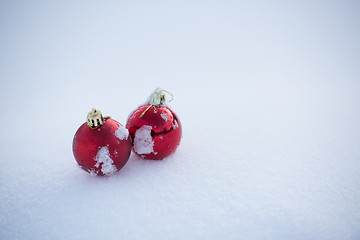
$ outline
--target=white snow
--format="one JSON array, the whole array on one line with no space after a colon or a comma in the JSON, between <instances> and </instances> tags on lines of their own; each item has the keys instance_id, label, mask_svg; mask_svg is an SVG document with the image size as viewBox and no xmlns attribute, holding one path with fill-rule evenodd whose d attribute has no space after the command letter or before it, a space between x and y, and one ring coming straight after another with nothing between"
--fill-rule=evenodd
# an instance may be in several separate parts
<instances>
[{"instance_id":1,"label":"white snow","mask_svg":"<svg viewBox=\"0 0 360 240\"><path fill-rule=\"evenodd\" d=\"M99 167L102 162L101 169L101 171L104 175L109 176L113 175L116 171L117 169L115 165L113 164L114 162L111 158L110 156L109 149L107 146L100 148L95 158L96 163L95 167Z\"/></svg>"},{"instance_id":2,"label":"white snow","mask_svg":"<svg viewBox=\"0 0 360 240\"><path fill-rule=\"evenodd\" d=\"M177 120L175 119L173 124L172 125L173 129L177 129L179 126Z\"/></svg>"},{"instance_id":3,"label":"white snow","mask_svg":"<svg viewBox=\"0 0 360 240\"><path fill-rule=\"evenodd\" d=\"M114 132L116 133L114 133L117 138L121 140L123 140L128 139L129 133L127 129L123 126L119 124L118 127L118 129Z\"/></svg>"},{"instance_id":4,"label":"white snow","mask_svg":"<svg viewBox=\"0 0 360 240\"><path fill-rule=\"evenodd\" d=\"M360 240L360 54L359 1L197 1L125 1L66 1L0 1L0 108L2 112L0 142L0 240L27 239L31 240L54 239L197 240L201 239L348 240ZM87 113L94 107L125 125L129 115L143 103L157 86L175 95L171 107L181 122L184 137L174 155L160 161L148 161L132 153L126 165L111 177L94 177L78 167L72 153L71 144L75 132L85 122Z\"/></svg>"},{"instance_id":5,"label":"white snow","mask_svg":"<svg viewBox=\"0 0 360 240\"><path fill-rule=\"evenodd\" d=\"M150 126L145 125L135 131L134 142L134 151L139 154L148 154L154 152L153 145L154 147L154 142L152 138L151 133L152 127Z\"/></svg>"},{"instance_id":6,"label":"white snow","mask_svg":"<svg viewBox=\"0 0 360 240\"><path fill-rule=\"evenodd\" d=\"M163 112L162 111L161 116L165 121L169 121L167 120L169 119L167 114Z\"/></svg>"},{"instance_id":7,"label":"white snow","mask_svg":"<svg viewBox=\"0 0 360 240\"><path fill-rule=\"evenodd\" d=\"M93 170L95 169L91 169L88 171L91 176L97 176L97 171Z\"/></svg>"}]
</instances>

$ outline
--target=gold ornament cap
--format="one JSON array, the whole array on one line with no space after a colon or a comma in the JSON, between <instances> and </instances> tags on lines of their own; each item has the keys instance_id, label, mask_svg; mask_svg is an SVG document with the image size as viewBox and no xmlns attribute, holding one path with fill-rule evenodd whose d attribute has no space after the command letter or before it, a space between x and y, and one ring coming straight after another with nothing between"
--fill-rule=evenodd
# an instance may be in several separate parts
<instances>
[{"instance_id":1,"label":"gold ornament cap","mask_svg":"<svg viewBox=\"0 0 360 240\"><path fill-rule=\"evenodd\" d=\"M158 88L151 94L150 98L150 102L149 100L150 105L158 106L159 105L164 105L165 101L165 95L162 89Z\"/></svg>"},{"instance_id":2,"label":"gold ornament cap","mask_svg":"<svg viewBox=\"0 0 360 240\"><path fill-rule=\"evenodd\" d=\"M149 104L150 104L146 110L141 114L139 118L140 118L152 107L154 108L154 112L156 115L157 111L156 106L164 106L165 104L165 102L171 102L173 99L173 95L169 92L160 88L158 88L154 90L154 91L150 96L149 100ZM171 97L170 101L169 99L168 101L165 97L165 93L168 93Z\"/></svg>"},{"instance_id":3,"label":"gold ornament cap","mask_svg":"<svg viewBox=\"0 0 360 240\"><path fill-rule=\"evenodd\" d=\"M104 124L104 117L102 115L101 111L98 110L93 108L87 115L87 124L91 129L95 129L99 127Z\"/></svg>"},{"instance_id":4,"label":"gold ornament cap","mask_svg":"<svg viewBox=\"0 0 360 240\"><path fill-rule=\"evenodd\" d=\"M171 102L173 99L173 95L169 92L160 88L156 88L152 94L151 94L149 102L150 105L159 106L165 105L165 102ZM170 101L169 99L168 101L165 97L165 93L168 93L171 97Z\"/></svg>"}]
</instances>

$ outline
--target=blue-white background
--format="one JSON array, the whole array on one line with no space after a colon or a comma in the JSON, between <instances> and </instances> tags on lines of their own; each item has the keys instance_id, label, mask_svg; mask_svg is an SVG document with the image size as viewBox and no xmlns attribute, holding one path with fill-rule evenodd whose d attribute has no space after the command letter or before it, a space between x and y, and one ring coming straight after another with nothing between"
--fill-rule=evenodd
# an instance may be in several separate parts
<instances>
[{"instance_id":1,"label":"blue-white background","mask_svg":"<svg viewBox=\"0 0 360 240\"><path fill-rule=\"evenodd\" d=\"M0 239L276 239L360 239L360 1L228 1L7 1L1 0L0 8ZM171 105L183 124L183 137L177 153L162 161L145 161L133 155L118 175L108 178L92 177L77 167L71 148L73 135L85 119L87 113L93 106L124 124L132 110L142 103L157 86L173 93L175 98Z\"/></svg>"}]
</instances>

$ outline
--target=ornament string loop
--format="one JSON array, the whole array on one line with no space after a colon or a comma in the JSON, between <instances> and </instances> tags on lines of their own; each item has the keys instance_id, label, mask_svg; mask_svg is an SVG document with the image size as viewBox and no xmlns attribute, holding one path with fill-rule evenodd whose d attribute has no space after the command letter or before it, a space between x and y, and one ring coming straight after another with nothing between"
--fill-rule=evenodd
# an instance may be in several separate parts
<instances>
[{"instance_id":1,"label":"ornament string loop","mask_svg":"<svg viewBox=\"0 0 360 240\"><path fill-rule=\"evenodd\" d=\"M170 98L172 99L168 100L165 99L166 102L171 102L173 99L174 98L172 93L169 92L165 90L163 90L161 91L167 93L172 97Z\"/></svg>"},{"instance_id":2,"label":"ornament string loop","mask_svg":"<svg viewBox=\"0 0 360 240\"><path fill-rule=\"evenodd\" d=\"M165 102L171 102L173 99L174 98L172 94L169 92L165 90L158 88L151 94L149 102L150 104L150 106L146 108L142 114L141 114L139 118L140 118L152 107L154 108L154 112L156 115L157 111L156 106L161 106L165 105ZM165 97L165 93L169 94L171 97L170 101L169 99L168 101Z\"/></svg>"}]
</instances>

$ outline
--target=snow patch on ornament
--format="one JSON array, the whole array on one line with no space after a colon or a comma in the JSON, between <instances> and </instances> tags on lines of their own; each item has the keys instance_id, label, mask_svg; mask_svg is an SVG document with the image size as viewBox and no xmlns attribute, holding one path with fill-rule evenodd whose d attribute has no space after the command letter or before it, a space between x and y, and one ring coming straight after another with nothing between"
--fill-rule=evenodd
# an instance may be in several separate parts
<instances>
[{"instance_id":1,"label":"snow patch on ornament","mask_svg":"<svg viewBox=\"0 0 360 240\"><path fill-rule=\"evenodd\" d=\"M128 139L129 133L127 129L123 126L119 124L118 127L118 129L114 132L116 133L114 133L117 138L121 140L123 140Z\"/></svg>"},{"instance_id":2,"label":"snow patch on ornament","mask_svg":"<svg viewBox=\"0 0 360 240\"><path fill-rule=\"evenodd\" d=\"M154 151L153 146L154 148L154 142L152 138L151 133L152 127L150 126L144 125L135 132L134 141L134 151L139 154L148 154L153 152Z\"/></svg>"},{"instance_id":3,"label":"snow patch on ornament","mask_svg":"<svg viewBox=\"0 0 360 240\"><path fill-rule=\"evenodd\" d=\"M91 176L97 176L97 171L96 171L93 169L92 169L88 171Z\"/></svg>"},{"instance_id":4,"label":"snow patch on ornament","mask_svg":"<svg viewBox=\"0 0 360 240\"><path fill-rule=\"evenodd\" d=\"M95 167L99 167L102 162L101 170L104 175L108 176L112 175L116 172L117 168L113 165L114 161L111 159L108 147L104 146L106 147L99 148L101 149L98 151L96 156L95 159L96 162Z\"/></svg>"},{"instance_id":5,"label":"snow patch on ornament","mask_svg":"<svg viewBox=\"0 0 360 240\"><path fill-rule=\"evenodd\" d=\"M164 111L162 114L161 112L161 117L166 121L170 120L169 119L168 116Z\"/></svg>"},{"instance_id":6,"label":"snow patch on ornament","mask_svg":"<svg viewBox=\"0 0 360 240\"><path fill-rule=\"evenodd\" d=\"M175 119L174 122L172 125L173 129L177 129L179 126L177 121Z\"/></svg>"}]
</instances>

